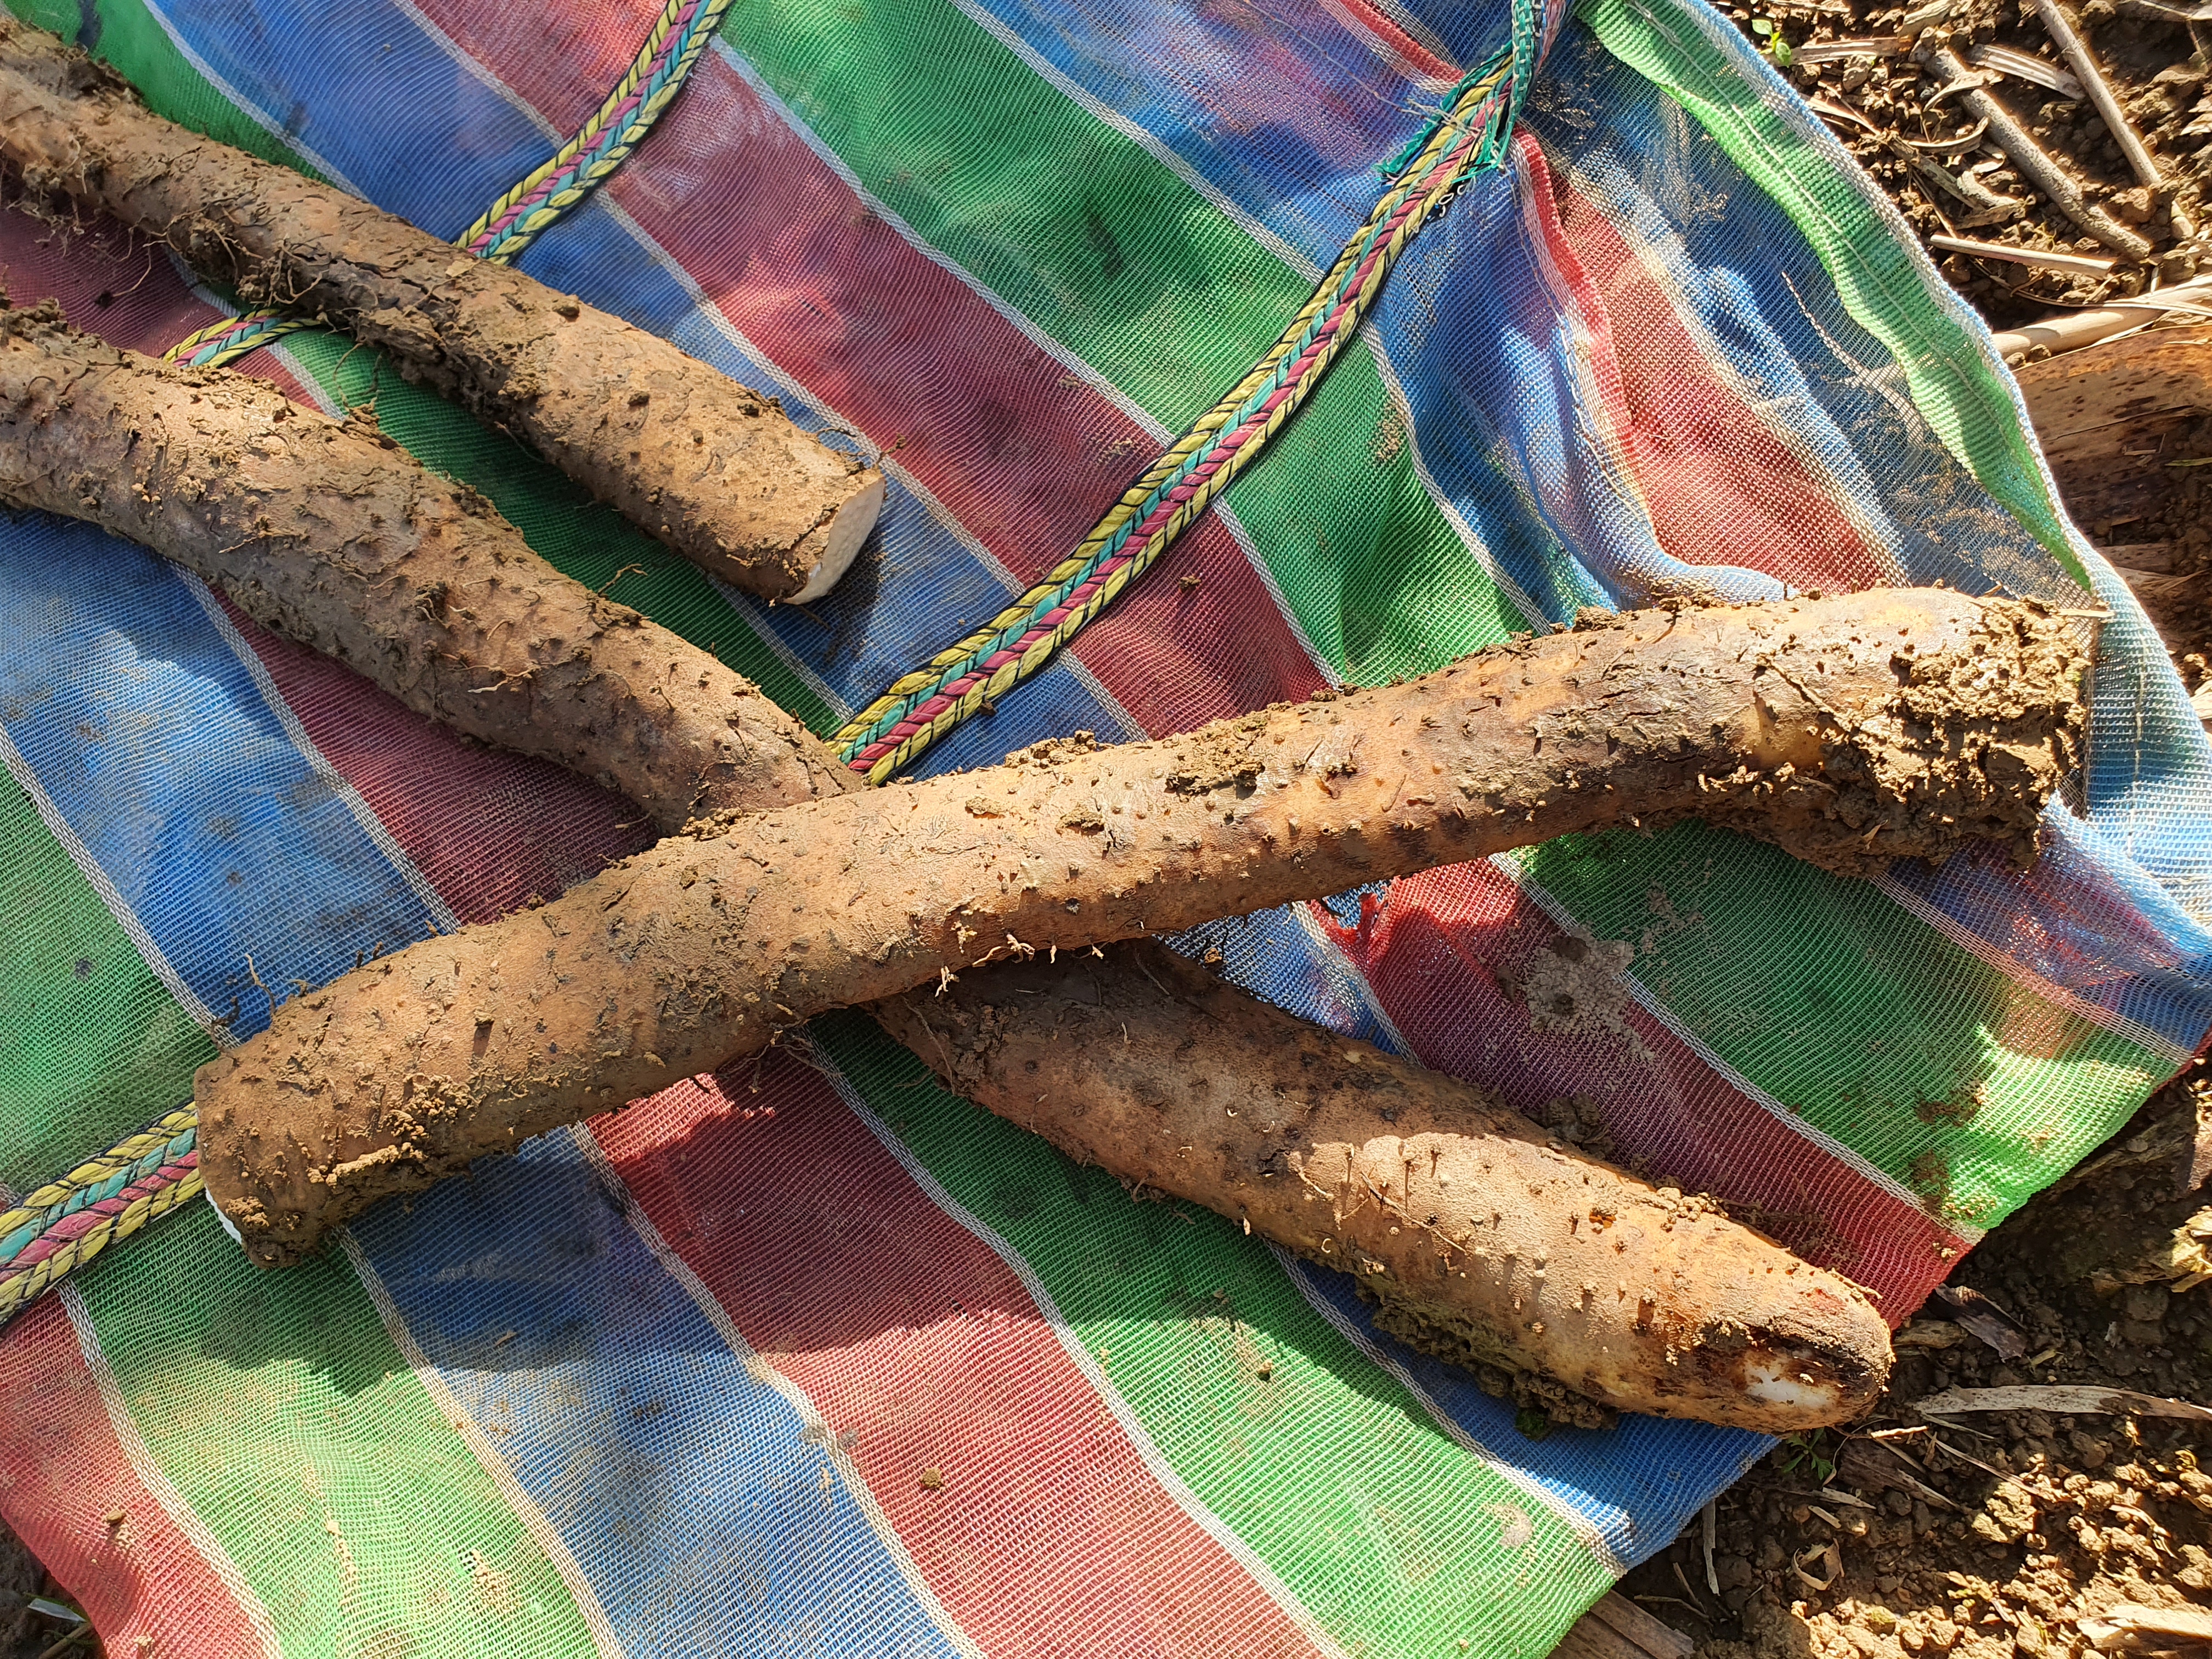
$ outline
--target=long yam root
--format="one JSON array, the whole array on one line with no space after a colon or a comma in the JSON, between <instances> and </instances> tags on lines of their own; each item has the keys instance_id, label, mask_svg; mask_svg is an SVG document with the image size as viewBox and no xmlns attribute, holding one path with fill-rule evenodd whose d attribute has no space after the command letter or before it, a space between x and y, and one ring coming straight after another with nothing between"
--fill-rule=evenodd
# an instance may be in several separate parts
<instances>
[{"instance_id":1,"label":"long yam root","mask_svg":"<svg viewBox=\"0 0 2212 1659\"><path fill-rule=\"evenodd\" d=\"M292 1261L332 1225L386 1194L423 1188L478 1157L728 1063L822 1011L881 999L989 960L1158 933L1626 821L1650 825L1694 816L1747 830L1844 872L1992 836L2027 850L2043 802L2076 764L2083 651L2068 622L2033 606L1934 590L1892 590L1822 600L1630 614L1584 630L1493 649L1413 682L1223 721L1182 738L1103 749L1044 744L994 769L817 801L672 837L537 909L419 945L283 1006L268 1030L202 1068L197 1081L207 1184L257 1261Z\"/></svg>"},{"instance_id":2,"label":"long yam root","mask_svg":"<svg viewBox=\"0 0 2212 1659\"><path fill-rule=\"evenodd\" d=\"M1886 1324L1861 1291L1697 1200L1680 1199L1599 1160L1547 1146L1544 1133L1494 1097L1274 1010L1148 941L1060 963L1001 963L963 975L939 997L921 989L875 1005L877 1017L959 1092L1117 1177L1206 1206L1302 1255L1353 1274L1383 1327L1449 1358L1514 1372L1520 1397L1564 1420L1601 1420L1589 1404L1784 1433L1856 1417L1879 1393L1891 1359Z\"/></svg>"},{"instance_id":3,"label":"long yam root","mask_svg":"<svg viewBox=\"0 0 2212 1659\"><path fill-rule=\"evenodd\" d=\"M766 599L803 602L825 593L849 564L873 525L883 500L884 478L798 429L773 400L735 383L659 337L552 290L514 270L480 260L343 191L200 136L150 113L120 78L78 52L0 13L0 157L30 193L94 206L167 243L198 272L246 299L315 316L394 355L403 371L522 436L597 497L703 567Z\"/></svg>"},{"instance_id":4,"label":"long yam root","mask_svg":"<svg viewBox=\"0 0 2212 1659\"><path fill-rule=\"evenodd\" d=\"M847 775L814 737L749 682L668 631L554 570L476 493L448 484L375 437L299 407L267 384L226 371L171 368L71 331L52 303L0 313L0 501L82 518L152 548L220 587L255 620L348 663L410 707L483 742L553 760L629 796L672 831L697 811L763 810L843 788Z\"/></svg>"}]
</instances>

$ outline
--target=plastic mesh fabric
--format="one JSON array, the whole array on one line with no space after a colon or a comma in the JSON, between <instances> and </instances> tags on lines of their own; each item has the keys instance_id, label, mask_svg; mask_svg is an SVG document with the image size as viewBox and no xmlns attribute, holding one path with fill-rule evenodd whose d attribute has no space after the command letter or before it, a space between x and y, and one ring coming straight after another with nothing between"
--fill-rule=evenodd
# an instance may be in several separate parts
<instances>
[{"instance_id":1,"label":"plastic mesh fabric","mask_svg":"<svg viewBox=\"0 0 2212 1659\"><path fill-rule=\"evenodd\" d=\"M1210 1214L1128 1196L936 1085L866 1019L854 1015L368 1218L307 1269L255 1274L204 1209L148 1231L0 1334L0 1510L85 1598L111 1647L173 1653L1437 1653L1532 1656L1765 1448L1758 1437L1655 1419L1524 1439L1507 1404L1376 1333L1342 1279L1283 1261ZM2070 554L2117 611L2099 646L2097 767L2032 877L1971 859L1854 885L1701 827L1598 836L1207 929L1183 942L1289 1008L1419 1056L1696 1187L1910 1310L1983 1228L2057 1174L2202 1042L2211 1019L2202 823L2212 761L2133 602L2051 516L2011 392L1947 291L1893 246L1867 189L1703 13L1613 7L1559 33L1514 157L1416 240L1360 343L1229 500L1059 663L926 757L945 769L1082 727L1119 739L1425 667L1589 604L1927 579L2075 596ZM804 0L736 11L680 101L609 187L531 246L524 269L670 338L888 467L892 491L877 540L824 602L763 609L696 574L495 434L331 336L303 334L243 365L323 407L365 406L412 453L483 490L555 564L709 647L823 732L1058 558L1176 428L1272 341L1456 70L1361 1L1170 9L1119 0ZM366 951L544 895L641 842L625 805L553 771L463 745L225 610L136 550L27 517L0 524L0 594L11 629L0 725L21 765L0 823L15 927L0 945L0 1182L27 1185L185 1099L215 1015L236 1034ZM318 167L441 235L462 227L595 105L659 8L648 0L555 9L449 0L316 9L99 0L93 40L170 115ZM9 287L127 344L155 350L219 314L143 244L0 216ZM1540 1031L1514 986L1570 928L1633 951L1593 1029ZM1413 21L1466 63L1501 38L1505 8L1433 3ZM1851 235L1816 245L1785 202L1796 179ZM1889 341L1949 341L1906 374ZM15 3L74 35L85 14Z\"/></svg>"}]
</instances>

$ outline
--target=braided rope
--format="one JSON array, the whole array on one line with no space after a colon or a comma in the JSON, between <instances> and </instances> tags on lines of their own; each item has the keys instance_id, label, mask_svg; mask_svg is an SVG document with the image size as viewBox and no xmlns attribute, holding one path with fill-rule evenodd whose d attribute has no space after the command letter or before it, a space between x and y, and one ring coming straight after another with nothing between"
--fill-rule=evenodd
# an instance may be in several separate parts
<instances>
[{"instance_id":1,"label":"braided rope","mask_svg":"<svg viewBox=\"0 0 2212 1659\"><path fill-rule=\"evenodd\" d=\"M308 319L286 317L271 310L256 310L223 319L187 335L162 353L163 361L199 367L223 367L276 339L313 325Z\"/></svg>"},{"instance_id":2,"label":"braided rope","mask_svg":"<svg viewBox=\"0 0 2212 1659\"><path fill-rule=\"evenodd\" d=\"M101 1200L137 1179L194 1150L197 1121L195 1109L188 1106L173 1111L57 1181L27 1194L15 1206L0 1213L0 1273L18 1261L28 1240L55 1221L88 1204Z\"/></svg>"},{"instance_id":3,"label":"braided rope","mask_svg":"<svg viewBox=\"0 0 2212 1659\"><path fill-rule=\"evenodd\" d=\"M46 1183L0 1215L0 1325L64 1275L153 1220L196 1197L204 1188L198 1164L196 1109L189 1106L178 1109L53 1182Z\"/></svg>"},{"instance_id":4,"label":"braided rope","mask_svg":"<svg viewBox=\"0 0 2212 1659\"><path fill-rule=\"evenodd\" d=\"M614 173L672 103L731 4L732 0L668 0L627 71L588 120L546 161L507 190L455 241L463 251L500 264L510 263L542 234ZM164 352L164 360L201 367L222 367L277 338L316 325L312 320L262 308L220 320L187 336Z\"/></svg>"},{"instance_id":5,"label":"braided rope","mask_svg":"<svg viewBox=\"0 0 2212 1659\"><path fill-rule=\"evenodd\" d=\"M465 250L484 258L509 262L537 235L611 173L650 130L675 98L732 0L666 0L663 11L624 76L584 126L550 160L503 195L458 241Z\"/></svg>"},{"instance_id":6,"label":"braided rope","mask_svg":"<svg viewBox=\"0 0 2212 1659\"><path fill-rule=\"evenodd\" d=\"M1536 52L1539 13L1533 0L1516 0L1512 45L1462 82L1442 114L1392 163L1391 185L1273 347L1243 380L1191 427L1121 498L1065 561L998 616L892 685L848 722L834 738L843 763L876 785L885 781L927 747L1040 669L1155 562L1258 453L1310 394L1359 325L1403 248L1471 170L1496 165Z\"/></svg>"}]
</instances>

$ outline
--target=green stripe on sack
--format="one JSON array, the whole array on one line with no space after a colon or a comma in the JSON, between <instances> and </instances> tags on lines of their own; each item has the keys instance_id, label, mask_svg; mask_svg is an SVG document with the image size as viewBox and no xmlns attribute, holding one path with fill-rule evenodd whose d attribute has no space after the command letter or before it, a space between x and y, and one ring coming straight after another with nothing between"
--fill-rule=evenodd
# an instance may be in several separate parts
<instances>
[{"instance_id":1,"label":"green stripe on sack","mask_svg":"<svg viewBox=\"0 0 2212 1659\"><path fill-rule=\"evenodd\" d=\"M391 1342L360 1283L334 1255L280 1274L254 1269L204 1204L188 1205L76 1280L132 1419L155 1460L267 1607L287 1650L299 1654L589 1654L593 1645L565 1585ZM191 1094L193 1071L216 1051L159 983L99 895L47 830L26 792L0 783L0 864L11 924L0 936L0 1179L19 1191L57 1174Z\"/></svg>"},{"instance_id":2,"label":"green stripe on sack","mask_svg":"<svg viewBox=\"0 0 2212 1659\"><path fill-rule=\"evenodd\" d=\"M1994 498L2014 514L2075 581L2088 586L2011 398L1989 358L1872 201L1837 164L1787 127L1771 106L1771 94L1702 32L1686 9L1665 0L1585 0L1578 13L1607 51L1674 97L1741 169L1790 216L1829 274L1848 313L1887 347L1903 371L1913 403L1946 446Z\"/></svg>"},{"instance_id":3,"label":"green stripe on sack","mask_svg":"<svg viewBox=\"0 0 2212 1659\"><path fill-rule=\"evenodd\" d=\"M589 1656L596 1650L590 1632L556 1568L390 1340L362 1285L334 1249L276 1273L253 1267L204 1204L161 1224L158 1246L117 1249L81 1281L87 1308L133 1420L157 1462L266 1607L285 1651L302 1656Z\"/></svg>"},{"instance_id":4,"label":"green stripe on sack","mask_svg":"<svg viewBox=\"0 0 2212 1659\"><path fill-rule=\"evenodd\" d=\"M1308 298L1312 286L1139 144L1093 118L945 0L884 0L864 9L829 0L793 0L793 3L734 9L722 33L872 194L898 213L922 240L1107 378L1163 425L1178 432L1251 368ZM1228 495L1316 650L1352 681L1368 684L1432 667L1530 625L1503 598L1428 495L1365 342L1339 362L1300 416Z\"/></svg>"},{"instance_id":5,"label":"green stripe on sack","mask_svg":"<svg viewBox=\"0 0 2212 1659\"><path fill-rule=\"evenodd\" d=\"M1765 843L1689 823L1649 836L1628 830L1565 837L1515 856L1519 866L1600 938L1628 941L1637 951L1629 971L1729 1066L1823 1132L1916 1192L1932 1212L1967 1227L1990 1228L2116 1128L2172 1069L2172 1062L2063 1008L1978 959L1895 904L1871 883L1838 879Z\"/></svg>"},{"instance_id":6,"label":"green stripe on sack","mask_svg":"<svg viewBox=\"0 0 2212 1659\"><path fill-rule=\"evenodd\" d=\"M92 35L91 53L118 71L158 112L191 129L264 159L319 179L322 176L283 142L210 85L179 49L171 37L137 0L97 0L89 29L80 0L4 0L9 10L21 20L74 42Z\"/></svg>"},{"instance_id":7,"label":"green stripe on sack","mask_svg":"<svg viewBox=\"0 0 2212 1659\"><path fill-rule=\"evenodd\" d=\"M826 736L842 718L773 652L700 568L633 526L512 439L489 429L453 404L403 380L387 358L319 329L289 337L284 348L329 398L348 408L372 408L377 426L427 467L479 490L519 529L532 549L562 572L703 647L763 688L779 706Z\"/></svg>"},{"instance_id":8,"label":"green stripe on sack","mask_svg":"<svg viewBox=\"0 0 2212 1659\"><path fill-rule=\"evenodd\" d=\"M940 1185L1022 1256L1078 1339L1195 1498L1264 1562L1348 1654L1468 1654L1509 1659L1547 1652L1613 1576L1558 1512L1445 1435L1415 1399L1313 1310L1267 1249L1222 1218L1188 1205L1133 1202L1112 1176L1073 1164L1042 1139L939 1088L921 1063L863 1015L848 1012L814 1021L810 1032Z\"/></svg>"},{"instance_id":9,"label":"green stripe on sack","mask_svg":"<svg viewBox=\"0 0 2212 1659\"><path fill-rule=\"evenodd\" d=\"M0 1183L20 1194L64 1174L84 1159L191 1097L192 1072L216 1050L162 987L98 894L42 821L28 793L0 773L0 911L9 921L0 931Z\"/></svg>"}]
</instances>

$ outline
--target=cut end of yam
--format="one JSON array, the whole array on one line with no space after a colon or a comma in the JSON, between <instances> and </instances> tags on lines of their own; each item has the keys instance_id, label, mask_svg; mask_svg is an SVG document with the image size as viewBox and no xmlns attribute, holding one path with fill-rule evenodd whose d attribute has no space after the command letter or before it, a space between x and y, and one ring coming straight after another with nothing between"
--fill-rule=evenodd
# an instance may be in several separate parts
<instances>
[{"instance_id":1,"label":"cut end of yam","mask_svg":"<svg viewBox=\"0 0 2212 1659\"><path fill-rule=\"evenodd\" d=\"M818 556L805 584L782 602L800 605L824 597L848 570L878 521L885 497L884 475L872 468L854 477L860 487L820 529L798 550L801 559L818 550Z\"/></svg>"}]
</instances>

